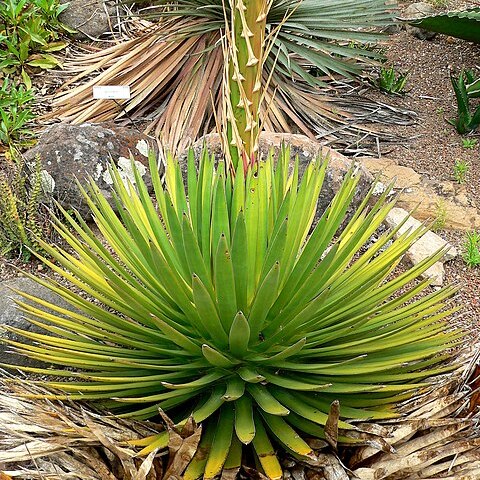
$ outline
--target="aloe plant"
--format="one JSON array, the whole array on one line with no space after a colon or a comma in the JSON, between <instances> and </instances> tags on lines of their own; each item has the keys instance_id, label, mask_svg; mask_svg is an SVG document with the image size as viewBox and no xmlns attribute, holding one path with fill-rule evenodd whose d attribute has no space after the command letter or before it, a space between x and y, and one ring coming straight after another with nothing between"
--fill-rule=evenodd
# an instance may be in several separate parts
<instances>
[{"instance_id":1,"label":"aloe plant","mask_svg":"<svg viewBox=\"0 0 480 480\"><path fill-rule=\"evenodd\" d=\"M472 114L470 103L470 96L467 88L470 87L470 91L473 97L477 95L477 89L472 72L466 72L462 71L459 75L457 80L452 74L450 78L455 93L457 104L457 118L449 122L454 125L458 133L465 134L477 129L480 124L480 106L477 106Z\"/></svg>"},{"instance_id":2,"label":"aloe plant","mask_svg":"<svg viewBox=\"0 0 480 480\"><path fill-rule=\"evenodd\" d=\"M405 93L405 87L407 82L408 76L408 72L404 73L396 73L394 66L390 67L382 67L379 73L377 83L378 87L383 91L390 94L401 94Z\"/></svg>"},{"instance_id":3,"label":"aloe plant","mask_svg":"<svg viewBox=\"0 0 480 480\"><path fill-rule=\"evenodd\" d=\"M119 415L144 419L156 417L161 407L181 429L190 416L204 427L200 448L182 478L214 478L225 465L239 467L243 445L251 444L268 478L281 478L281 469L275 453L277 445L302 457L315 455L302 436L325 438L324 429L332 402L340 401L339 442L350 444L364 435L354 421L397 417L393 403L408 398L424 384L424 378L453 368L441 365L462 336L444 321L453 310L446 301L454 290L451 286L418 298L429 282L409 283L441 257L442 251L399 276L391 275L406 250L425 229L409 232L394 240L395 231L383 233L362 255L358 253L395 203L383 197L369 210L369 194L341 234L336 236L359 180L351 170L333 201L316 226L312 226L316 203L328 163L317 158L299 180L298 165L289 173L289 149L283 150L275 165L272 155L245 176L241 167L233 180L222 161L216 169L214 160L205 152L197 175L192 152L188 161L188 192L184 190L181 170L170 158L164 188L152 161L151 170L156 198L152 201L138 172L135 177L136 187L124 183L116 169L111 170L120 219L93 182L84 193L104 243L82 219L63 212L70 225L57 224L56 228L75 253L41 243L53 260L43 259L49 267L86 296L53 281L36 280L64 298L73 308L65 309L26 294L18 305L33 324L45 330L44 334L7 326L8 330L35 342L29 344L6 339L17 351L61 368L22 368L28 372L56 376L55 380L38 380L39 385L64 391L47 398L94 401ZM143 454L168 445L168 431L138 442Z\"/></svg>"},{"instance_id":4,"label":"aloe plant","mask_svg":"<svg viewBox=\"0 0 480 480\"><path fill-rule=\"evenodd\" d=\"M480 78L476 78L473 70L468 69L464 71L466 92L469 98L476 98L480 97Z\"/></svg>"}]
</instances>

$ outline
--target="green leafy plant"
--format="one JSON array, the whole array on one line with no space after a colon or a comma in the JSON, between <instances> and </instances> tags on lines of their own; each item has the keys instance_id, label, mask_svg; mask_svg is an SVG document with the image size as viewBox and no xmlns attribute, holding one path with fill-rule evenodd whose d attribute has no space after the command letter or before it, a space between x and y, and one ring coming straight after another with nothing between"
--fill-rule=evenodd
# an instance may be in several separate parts
<instances>
[{"instance_id":1,"label":"green leafy plant","mask_svg":"<svg viewBox=\"0 0 480 480\"><path fill-rule=\"evenodd\" d=\"M5 78L0 89L0 143L10 146L26 141L34 135L29 127L29 123L35 116L31 108L34 98L32 90L28 89L23 85L16 86L9 78Z\"/></svg>"},{"instance_id":2,"label":"green leafy plant","mask_svg":"<svg viewBox=\"0 0 480 480\"><path fill-rule=\"evenodd\" d=\"M462 138L462 147L466 149L473 149L477 146L478 142L478 140L474 138Z\"/></svg>"},{"instance_id":3,"label":"green leafy plant","mask_svg":"<svg viewBox=\"0 0 480 480\"><path fill-rule=\"evenodd\" d=\"M405 88L408 76L408 72L402 73L396 73L394 66L389 67L382 67L379 73L377 83L380 89L385 92L391 94L400 94L404 93Z\"/></svg>"},{"instance_id":4,"label":"green leafy plant","mask_svg":"<svg viewBox=\"0 0 480 480\"><path fill-rule=\"evenodd\" d=\"M437 231L442 229L445 227L447 218L447 212L444 200L438 200L435 206L435 218L431 226L431 231Z\"/></svg>"},{"instance_id":5,"label":"green leafy plant","mask_svg":"<svg viewBox=\"0 0 480 480\"><path fill-rule=\"evenodd\" d=\"M473 70L466 69L464 73L465 73L466 88L467 94L469 98L476 98L480 97L480 78L477 78Z\"/></svg>"},{"instance_id":6,"label":"green leafy plant","mask_svg":"<svg viewBox=\"0 0 480 480\"><path fill-rule=\"evenodd\" d=\"M456 79L452 74L450 78L454 90L457 102L457 119L448 121L453 125L454 125L458 133L465 134L475 130L480 124L480 106L477 106L474 112L472 113L470 105L470 97L467 90L466 81L469 81L471 73L462 71Z\"/></svg>"},{"instance_id":7,"label":"green leafy plant","mask_svg":"<svg viewBox=\"0 0 480 480\"><path fill-rule=\"evenodd\" d=\"M468 267L471 268L480 265L480 232L473 231L471 232L467 232L465 241L463 247L463 258Z\"/></svg>"},{"instance_id":8,"label":"green leafy plant","mask_svg":"<svg viewBox=\"0 0 480 480\"><path fill-rule=\"evenodd\" d=\"M154 199L132 162L135 182L124 179L112 165L115 210L92 180L82 191L103 239L80 217L61 209L68 225L56 221L56 229L69 248L54 247L39 239L39 244L52 259L44 262L75 287L71 290L56 282L36 280L62 297L72 308L62 308L26 294L18 306L44 334L7 326L7 330L34 343L5 339L18 352L63 368L16 367L27 372L56 377L51 380L41 379L36 383L61 393L39 394L41 398L92 401L122 417L157 418L160 409L172 419L169 429L130 443L142 456L168 447L171 433L191 428L192 421L202 423L202 436L196 453L180 475L184 480L213 479L225 469L239 470L246 445L269 479L282 479L282 469L275 450L282 449L302 459L315 457L306 437L327 439L332 445L376 442L377 438L357 421L399 417L393 403L410 398L418 387L427 386L426 378L456 368L447 363L453 347L462 341L463 333L450 327L444 319L457 309L449 304L452 286L428 293L429 280L413 281L443 255L443 250L397 276L392 274L407 250L426 230L425 226L396 236L402 225L379 235L375 244L368 243L395 203L387 199L391 186L370 206L375 184L347 223L345 218L360 178L353 166L327 209L314 225L317 203L329 162L318 157L300 173L299 161L291 162L289 148L283 147L277 158L258 159L258 136L263 95L258 81L269 44L265 36L266 1L238 6L225 33L224 101L222 111L224 159L216 159L205 151L197 163L191 150L183 168L168 155L164 185L153 157L149 158Z\"/></svg>"},{"instance_id":9,"label":"green leafy plant","mask_svg":"<svg viewBox=\"0 0 480 480\"><path fill-rule=\"evenodd\" d=\"M216 169L214 159L204 152L197 175L192 152L188 159L188 193L184 190L181 169L169 159L165 188L152 161L151 172L156 195L153 203L137 171L135 177L136 186L125 185L115 168L112 173L119 219L93 181L84 194L106 243L100 241L86 223L65 213L70 229L58 222L56 229L77 254L73 255L38 240L54 261L45 260L47 265L87 294L87 298L56 283L36 279L73 305L72 312L23 294L29 302L19 301L20 308L45 335L7 326L10 331L35 341L35 346L5 340L30 357L76 370L21 368L26 371L62 377L66 380L38 381L41 385L66 391L49 398L95 401L118 414L143 419L155 417L161 407L181 429L190 415L205 428L199 450L184 474L183 479L214 478L225 464L240 466L242 445L251 445L269 479L281 478L281 470L272 441L303 457L314 454L301 435L325 438L324 429L332 402L340 401L339 442L348 444L369 436L353 420L397 417L392 403L410 397L426 377L452 369L441 365L463 334L447 326L444 320L453 310L445 302L455 289L449 287L418 297L428 286L427 279L410 286L410 282L441 257L442 251L395 278L391 274L407 249L425 231L424 227L393 240L396 231L386 232L360 256L356 255L395 204L382 198L369 210L369 194L341 234L336 236L359 180L351 171L327 210L312 229L315 207L328 163L317 158L299 180L298 165L289 174L289 151L284 149L275 164L272 155L244 177L241 167L233 179L222 161ZM143 446L142 455L168 445L168 431L133 444Z\"/></svg>"},{"instance_id":10,"label":"green leafy plant","mask_svg":"<svg viewBox=\"0 0 480 480\"><path fill-rule=\"evenodd\" d=\"M456 161L455 159L454 170L454 177L456 181L460 184L461 184L465 183L468 172L469 172L470 166L468 162L464 160L457 159Z\"/></svg>"},{"instance_id":11,"label":"green leafy plant","mask_svg":"<svg viewBox=\"0 0 480 480\"><path fill-rule=\"evenodd\" d=\"M51 53L62 49L66 46L65 42L59 40L59 32L64 32L68 29L58 21L58 15L66 8L67 4L60 5L58 0L9 0L0 2L0 70L8 74L20 74L28 89L32 86L28 70L36 67L46 69L56 67L60 63Z\"/></svg>"},{"instance_id":12,"label":"green leafy plant","mask_svg":"<svg viewBox=\"0 0 480 480\"><path fill-rule=\"evenodd\" d=\"M36 238L46 237L49 227L46 213L41 204L42 185L41 162L37 159L33 171L28 175L28 168L18 163L9 164L4 171L0 172L0 255L5 256L19 255L25 262L30 259L32 250L43 252Z\"/></svg>"}]
</instances>

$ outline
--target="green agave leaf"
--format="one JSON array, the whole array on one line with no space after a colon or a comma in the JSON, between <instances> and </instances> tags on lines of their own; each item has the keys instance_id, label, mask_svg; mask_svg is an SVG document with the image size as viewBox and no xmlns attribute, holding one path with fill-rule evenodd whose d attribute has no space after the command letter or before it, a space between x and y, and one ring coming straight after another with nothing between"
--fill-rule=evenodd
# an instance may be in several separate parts
<instances>
[{"instance_id":1,"label":"green agave leaf","mask_svg":"<svg viewBox=\"0 0 480 480\"><path fill-rule=\"evenodd\" d=\"M221 386L217 386L212 390L211 394L202 405L195 409L192 416L197 423L203 421L209 417L219 409L224 403L224 390Z\"/></svg>"},{"instance_id":2,"label":"green agave leaf","mask_svg":"<svg viewBox=\"0 0 480 480\"><path fill-rule=\"evenodd\" d=\"M224 401L234 401L238 399L244 395L245 389L245 382L237 376L229 377L227 381L226 391L223 397Z\"/></svg>"},{"instance_id":3,"label":"green agave leaf","mask_svg":"<svg viewBox=\"0 0 480 480\"><path fill-rule=\"evenodd\" d=\"M218 243L214 264L215 291L219 314L223 327L227 332L230 331L230 345L231 343L231 329L233 320L238 311L237 306L236 299L235 276L231 254L228 245L228 241L225 235L222 234Z\"/></svg>"},{"instance_id":4,"label":"green agave leaf","mask_svg":"<svg viewBox=\"0 0 480 480\"><path fill-rule=\"evenodd\" d=\"M263 470L270 479L280 480L283 476L283 472L267 433L261 419L258 415L255 415L255 429L256 433L253 442L253 446Z\"/></svg>"},{"instance_id":5,"label":"green agave leaf","mask_svg":"<svg viewBox=\"0 0 480 480\"><path fill-rule=\"evenodd\" d=\"M242 462L243 445L235 435L232 438L232 442L230 446L230 450L228 454L227 458L223 467L223 475L236 475L240 469Z\"/></svg>"},{"instance_id":6,"label":"green agave leaf","mask_svg":"<svg viewBox=\"0 0 480 480\"><path fill-rule=\"evenodd\" d=\"M202 352L204 357L211 365L222 368L229 368L233 367L240 362L231 360L221 353L205 343L202 347Z\"/></svg>"},{"instance_id":7,"label":"green agave leaf","mask_svg":"<svg viewBox=\"0 0 480 480\"><path fill-rule=\"evenodd\" d=\"M234 273L235 289L237 308L241 311L247 311L247 290L249 274L248 266L246 259L248 255L247 234L245 221L243 213L240 210L235 225L232 241L231 255Z\"/></svg>"},{"instance_id":8,"label":"green agave leaf","mask_svg":"<svg viewBox=\"0 0 480 480\"><path fill-rule=\"evenodd\" d=\"M220 473L227 458L232 440L234 423L234 414L233 407L228 404L223 406L219 413L218 424L213 441L212 442L205 468L204 479L213 479Z\"/></svg>"},{"instance_id":9,"label":"green agave leaf","mask_svg":"<svg viewBox=\"0 0 480 480\"><path fill-rule=\"evenodd\" d=\"M205 468L214 437L218 426L213 422L209 422L202 434L198 447L192 460L189 464L183 475L184 480L195 480L201 477L205 471Z\"/></svg>"},{"instance_id":10,"label":"green agave leaf","mask_svg":"<svg viewBox=\"0 0 480 480\"><path fill-rule=\"evenodd\" d=\"M408 20L411 24L419 27L428 30L448 35L477 43L480 43L480 35L479 31L480 19L480 9L478 7L460 11L452 11L444 13L423 17L417 20Z\"/></svg>"},{"instance_id":11,"label":"green agave leaf","mask_svg":"<svg viewBox=\"0 0 480 480\"><path fill-rule=\"evenodd\" d=\"M266 424L276 438L289 449L302 456L309 456L314 458L314 454L311 448L283 418L263 412L261 412L263 418Z\"/></svg>"},{"instance_id":12,"label":"green agave leaf","mask_svg":"<svg viewBox=\"0 0 480 480\"><path fill-rule=\"evenodd\" d=\"M232 355L237 358L244 358L248 352L248 348L250 337L250 327L248 321L242 312L238 312L235 317L232 323L229 335L229 349Z\"/></svg>"},{"instance_id":13,"label":"green agave leaf","mask_svg":"<svg viewBox=\"0 0 480 480\"><path fill-rule=\"evenodd\" d=\"M374 247L361 249L394 205L383 194L375 204L368 195L343 231L339 231L359 179L351 170L330 205L312 231L313 214L327 164L319 160L307 168L300 178L298 161L289 174L288 147L283 148L276 165L271 155L257 171L230 177L223 164L216 168L212 157L205 152L197 173L192 152L189 156L187 170L188 197L184 190L180 167L170 158L166 186L161 183L157 170L153 172L154 202L138 172L134 182L125 184L112 166L117 214L94 184L82 190L104 240L99 239L83 219L65 212L67 225L55 224L69 250L41 244L52 258L45 263L82 293L76 293L59 282L37 280L69 303L66 309L27 294L18 303L22 311L43 333L10 328L11 332L24 337L25 342L9 339L4 340L13 350L56 367L21 367L22 371L58 377L40 382L44 387L62 390L47 398L94 401L121 417L156 418L160 407L181 424L191 415L205 429L198 452L184 474L185 478L214 477L226 465L234 471L241 462L242 444L250 444L268 478L281 478L281 470L271 442L298 456L311 454L303 435L323 438L331 402L340 401L340 443L352 444L347 431L354 429L354 421L396 417L394 403L405 400L429 385L426 378L451 371L455 366L447 363L453 349L462 342L463 332L452 328L446 320L456 309L448 299L457 289L450 287L427 293L428 281L415 282L417 277L442 256L443 250L397 276L394 269L404 252L425 229L401 235L391 243L396 231L384 233ZM165 446L168 441L165 433L137 445L146 453ZM63 372L57 365L73 367Z\"/></svg>"},{"instance_id":14,"label":"green agave leaf","mask_svg":"<svg viewBox=\"0 0 480 480\"><path fill-rule=\"evenodd\" d=\"M193 292L193 296L198 315L199 320L207 334L219 347L224 348L228 345L228 338L221 321L215 304L208 291L199 278L194 274L192 278Z\"/></svg>"},{"instance_id":15,"label":"green agave leaf","mask_svg":"<svg viewBox=\"0 0 480 480\"><path fill-rule=\"evenodd\" d=\"M255 341L261 331L269 310L273 304L277 297L280 273L280 263L275 263L260 286L257 291L248 316L248 320L250 328L250 338Z\"/></svg>"},{"instance_id":16,"label":"green agave leaf","mask_svg":"<svg viewBox=\"0 0 480 480\"><path fill-rule=\"evenodd\" d=\"M243 395L240 399L235 402L235 430L237 438L245 445L249 444L255 437L256 430L254 420L253 406L251 397L248 395Z\"/></svg>"},{"instance_id":17,"label":"green agave leaf","mask_svg":"<svg viewBox=\"0 0 480 480\"><path fill-rule=\"evenodd\" d=\"M260 408L264 411L273 415L280 415L284 416L289 414L289 410L278 401L274 396L270 394L267 388L254 383L250 383L246 385L247 392L249 392L253 399Z\"/></svg>"}]
</instances>

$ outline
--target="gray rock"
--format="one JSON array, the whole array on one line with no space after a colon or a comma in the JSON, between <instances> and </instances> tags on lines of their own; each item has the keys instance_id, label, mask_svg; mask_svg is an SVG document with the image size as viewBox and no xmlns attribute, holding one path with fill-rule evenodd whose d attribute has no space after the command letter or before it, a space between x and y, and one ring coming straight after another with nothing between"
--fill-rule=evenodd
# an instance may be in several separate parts
<instances>
[{"instance_id":1,"label":"gray rock","mask_svg":"<svg viewBox=\"0 0 480 480\"><path fill-rule=\"evenodd\" d=\"M413 19L420 18L431 15L437 13L431 4L424 2L419 2L410 5L405 11L405 15L406 19ZM407 33L421 40L428 40L433 39L436 35L436 33L420 28L407 24L406 29Z\"/></svg>"},{"instance_id":2,"label":"gray rock","mask_svg":"<svg viewBox=\"0 0 480 480\"><path fill-rule=\"evenodd\" d=\"M423 273L422 278L431 278L431 284L435 286L439 286L443 285L444 277L444 271L443 262L455 258L458 254L457 250L453 246L431 231L428 231L418 239L410 248L405 255L405 260L411 265L415 265L434 254L441 248L449 248L442 260L438 261ZM386 217L385 222L390 228L395 228L410 214L402 208L393 208ZM397 237L409 230L413 231L421 226L421 222L410 216L410 217L398 231Z\"/></svg>"},{"instance_id":3,"label":"gray rock","mask_svg":"<svg viewBox=\"0 0 480 480\"><path fill-rule=\"evenodd\" d=\"M149 189L153 188L148 170L148 149L158 150L152 141L146 136L134 130L125 127L96 125L87 123L79 125L72 125L65 123L60 123L52 126L43 132L36 146L25 154L26 163L32 163L38 154L42 163L43 190L46 196L53 196L65 209L76 208L84 216L91 214L76 184L76 179L85 185L87 177L92 177L108 200L113 204L111 192L112 180L108 170L108 164L113 160L118 167L123 178L133 180L130 156L134 159L137 167Z\"/></svg>"},{"instance_id":4,"label":"gray rock","mask_svg":"<svg viewBox=\"0 0 480 480\"><path fill-rule=\"evenodd\" d=\"M105 33L111 31L111 22L110 18L116 13L115 2L100 0L61 0L61 4L68 3L68 8L63 11L59 16L59 20L66 25L74 29L79 33L74 33L74 37L79 40L84 40L99 37Z\"/></svg>"},{"instance_id":5,"label":"gray rock","mask_svg":"<svg viewBox=\"0 0 480 480\"><path fill-rule=\"evenodd\" d=\"M71 308L67 302L45 287L27 277L19 277L13 279L0 282L0 336L15 341L19 341L27 343L33 343L20 335L2 330L2 326L9 326L36 333L46 333L45 331L30 322L24 318L24 314L16 307L15 300L22 300L24 298L10 289L15 289L40 298L63 308ZM21 354L12 352L12 347L4 343L0 343L0 362L14 365L36 367L44 367L46 364L38 360L31 359Z\"/></svg>"},{"instance_id":6,"label":"gray rock","mask_svg":"<svg viewBox=\"0 0 480 480\"><path fill-rule=\"evenodd\" d=\"M275 155L279 153L282 143L289 145L291 150L292 166L297 154L299 159L299 172L301 176L309 163L320 155L329 157L329 164L317 207L317 211L314 223L316 223L329 204L340 187L345 175L352 165L352 160L329 148L325 147L303 135L265 132L260 135L259 149L261 154L264 158L273 148ZM349 208L348 208L344 225L353 214L358 206L362 202L374 179L364 167L358 166L360 178L355 195ZM210 134L194 143L192 147L195 154L195 158L199 158L205 144L210 152L215 154L217 160L223 158L219 134ZM186 154L180 156L179 161L186 177Z\"/></svg>"},{"instance_id":7,"label":"gray rock","mask_svg":"<svg viewBox=\"0 0 480 480\"><path fill-rule=\"evenodd\" d=\"M388 34L391 35L400 33L402 31L402 27L403 27L401 23L394 23L392 24L387 26L382 29L382 33Z\"/></svg>"}]
</instances>

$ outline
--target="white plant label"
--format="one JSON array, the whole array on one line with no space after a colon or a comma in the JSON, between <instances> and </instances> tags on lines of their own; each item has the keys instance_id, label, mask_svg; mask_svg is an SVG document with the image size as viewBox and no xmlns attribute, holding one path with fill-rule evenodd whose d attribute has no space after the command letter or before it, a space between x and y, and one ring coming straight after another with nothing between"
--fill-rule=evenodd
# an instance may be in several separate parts
<instances>
[{"instance_id":1,"label":"white plant label","mask_svg":"<svg viewBox=\"0 0 480 480\"><path fill-rule=\"evenodd\" d=\"M112 86L93 86L93 99L130 99L130 86L110 85Z\"/></svg>"}]
</instances>

